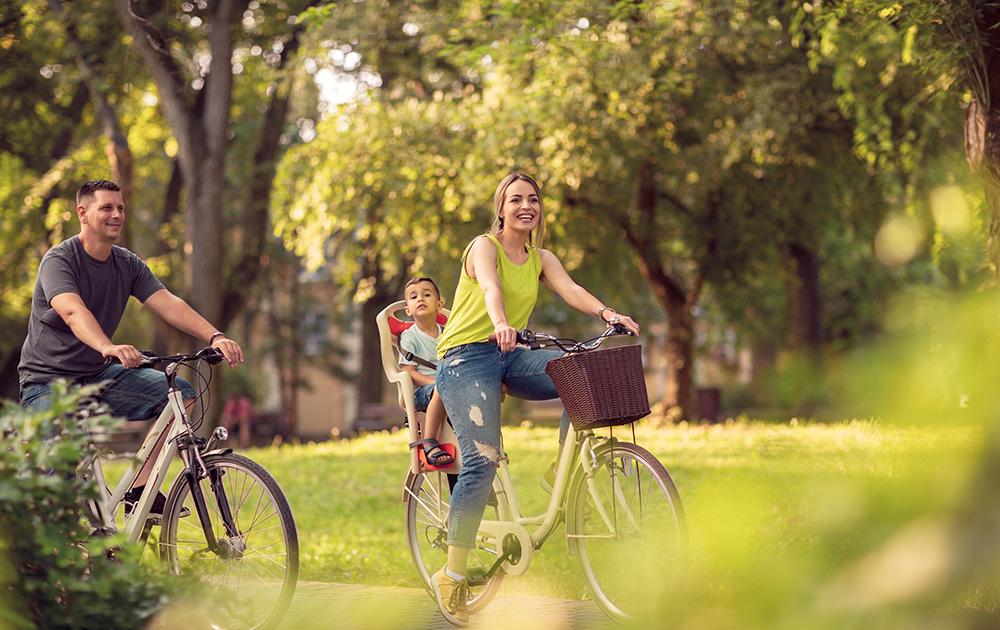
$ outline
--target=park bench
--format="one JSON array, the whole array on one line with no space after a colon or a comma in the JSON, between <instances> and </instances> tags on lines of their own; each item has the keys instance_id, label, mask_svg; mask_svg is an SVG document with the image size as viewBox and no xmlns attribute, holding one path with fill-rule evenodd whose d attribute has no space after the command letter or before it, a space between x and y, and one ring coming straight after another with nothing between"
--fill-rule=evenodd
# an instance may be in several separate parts
<instances>
[{"instance_id":1,"label":"park bench","mask_svg":"<svg viewBox=\"0 0 1000 630\"><path fill-rule=\"evenodd\" d=\"M391 430L395 428L403 427L406 421L406 413L398 404L386 403L361 403L358 416L352 429L357 433L383 431Z\"/></svg>"}]
</instances>

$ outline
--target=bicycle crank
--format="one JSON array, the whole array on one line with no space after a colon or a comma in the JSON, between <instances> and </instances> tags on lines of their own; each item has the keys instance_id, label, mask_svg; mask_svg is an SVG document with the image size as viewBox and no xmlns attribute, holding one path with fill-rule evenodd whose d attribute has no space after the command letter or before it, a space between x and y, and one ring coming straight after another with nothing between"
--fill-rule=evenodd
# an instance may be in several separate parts
<instances>
[{"instance_id":1,"label":"bicycle crank","mask_svg":"<svg viewBox=\"0 0 1000 630\"><path fill-rule=\"evenodd\" d=\"M509 562L512 567L517 565L520 561L521 557L521 546L516 536L512 534L508 534L505 538L503 544L503 552L489 569L484 571L474 569L469 571L468 580L470 586L483 586L494 576L499 569L505 562Z\"/></svg>"},{"instance_id":2,"label":"bicycle crank","mask_svg":"<svg viewBox=\"0 0 1000 630\"><path fill-rule=\"evenodd\" d=\"M533 544L530 536L521 524L510 521L501 521L483 520L480 524L480 534L493 541L490 546L494 549L497 557L494 567L502 566L505 573L512 576L520 575L527 571L531 563L533 548Z\"/></svg>"}]
</instances>

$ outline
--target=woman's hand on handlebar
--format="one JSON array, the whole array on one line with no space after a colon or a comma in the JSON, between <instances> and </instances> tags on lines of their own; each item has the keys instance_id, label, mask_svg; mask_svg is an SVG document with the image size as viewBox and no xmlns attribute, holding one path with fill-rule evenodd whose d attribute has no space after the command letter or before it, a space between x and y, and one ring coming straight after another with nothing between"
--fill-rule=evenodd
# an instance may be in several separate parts
<instances>
[{"instance_id":1,"label":"woman's hand on handlebar","mask_svg":"<svg viewBox=\"0 0 1000 630\"><path fill-rule=\"evenodd\" d=\"M618 324L625 327L635 335L638 335L640 330L639 325L630 316L621 314L615 314L615 316L607 320L606 322L609 327Z\"/></svg>"},{"instance_id":2,"label":"woman's hand on handlebar","mask_svg":"<svg viewBox=\"0 0 1000 630\"><path fill-rule=\"evenodd\" d=\"M493 337L498 345L501 351L509 351L515 348L517 341L517 330L506 323L495 325Z\"/></svg>"}]
</instances>

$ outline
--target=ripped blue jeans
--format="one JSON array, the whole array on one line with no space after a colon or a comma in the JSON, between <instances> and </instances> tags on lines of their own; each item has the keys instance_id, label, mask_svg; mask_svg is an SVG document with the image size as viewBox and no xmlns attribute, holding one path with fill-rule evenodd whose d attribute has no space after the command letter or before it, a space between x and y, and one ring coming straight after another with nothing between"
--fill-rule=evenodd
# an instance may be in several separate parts
<instances>
[{"instance_id":1,"label":"ripped blue jeans","mask_svg":"<svg viewBox=\"0 0 1000 630\"><path fill-rule=\"evenodd\" d=\"M463 345L450 349L438 363L436 377L437 389L456 432L462 455L462 469L452 493L447 544L473 549L479 524L483 516L500 455L500 383L507 383L509 395L526 400L545 400L559 397L545 369L548 360L560 356L561 352L519 348L503 353L495 343L484 342Z\"/></svg>"}]
</instances>

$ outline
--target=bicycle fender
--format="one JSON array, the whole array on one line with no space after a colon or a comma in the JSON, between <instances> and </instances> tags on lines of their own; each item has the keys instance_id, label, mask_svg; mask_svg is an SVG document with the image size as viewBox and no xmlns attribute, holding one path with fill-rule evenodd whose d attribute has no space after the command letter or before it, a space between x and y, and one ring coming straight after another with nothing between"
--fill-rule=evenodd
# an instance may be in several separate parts
<instances>
[{"instance_id":1,"label":"bicycle fender","mask_svg":"<svg viewBox=\"0 0 1000 630\"><path fill-rule=\"evenodd\" d=\"M201 455L204 457L229 454L233 452L233 448L224 448L214 449L210 451L203 452Z\"/></svg>"}]
</instances>

